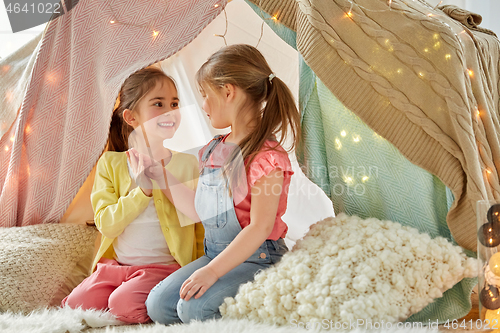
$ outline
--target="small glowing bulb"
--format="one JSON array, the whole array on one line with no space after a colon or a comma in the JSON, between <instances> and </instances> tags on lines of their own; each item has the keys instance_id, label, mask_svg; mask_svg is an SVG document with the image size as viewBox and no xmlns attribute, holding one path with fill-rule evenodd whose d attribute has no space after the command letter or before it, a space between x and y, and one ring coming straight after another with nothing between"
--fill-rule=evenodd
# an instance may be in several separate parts
<instances>
[{"instance_id":1,"label":"small glowing bulb","mask_svg":"<svg viewBox=\"0 0 500 333\"><path fill-rule=\"evenodd\" d=\"M31 132L31 128L30 125L27 125L26 127L26 131L27 133Z\"/></svg>"},{"instance_id":2,"label":"small glowing bulb","mask_svg":"<svg viewBox=\"0 0 500 333\"><path fill-rule=\"evenodd\" d=\"M440 48L441 44L440 42L436 42L433 47L433 48L437 50L438 49Z\"/></svg>"},{"instance_id":3,"label":"small glowing bulb","mask_svg":"<svg viewBox=\"0 0 500 333\"><path fill-rule=\"evenodd\" d=\"M437 40L438 38L439 40L439 34L437 33L436 32L433 36L433 38Z\"/></svg>"},{"instance_id":4,"label":"small glowing bulb","mask_svg":"<svg viewBox=\"0 0 500 333\"><path fill-rule=\"evenodd\" d=\"M358 142L360 141L360 137L359 136L355 136L354 138L353 136L353 141L357 143Z\"/></svg>"},{"instance_id":5,"label":"small glowing bulb","mask_svg":"<svg viewBox=\"0 0 500 333\"><path fill-rule=\"evenodd\" d=\"M345 177L344 180L346 183L351 184L352 184L353 180L352 177Z\"/></svg>"},{"instance_id":6,"label":"small glowing bulb","mask_svg":"<svg viewBox=\"0 0 500 333\"><path fill-rule=\"evenodd\" d=\"M362 181L363 183L367 181L369 178L368 176L364 176L362 179Z\"/></svg>"},{"instance_id":7,"label":"small glowing bulb","mask_svg":"<svg viewBox=\"0 0 500 333\"><path fill-rule=\"evenodd\" d=\"M486 310L485 319L492 323L496 323L500 322L500 309L495 309L497 310Z\"/></svg>"},{"instance_id":8,"label":"small glowing bulb","mask_svg":"<svg viewBox=\"0 0 500 333\"><path fill-rule=\"evenodd\" d=\"M481 116L479 115L481 114L479 110L477 110L477 116Z\"/></svg>"},{"instance_id":9,"label":"small glowing bulb","mask_svg":"<svg viewBox=\"0 0 500 333\"><path fill-rule=\"evenodd\" d=\"M401 74L402 73L402 69L400 67L397 71L398 74Z\"/></svg>"},{"instance_id":10,"label":"small glowing bulb","mask_svg":"<svg viewBox=\"0 0 500 333\"><path fill-rule=\"evenodd\" d=\"M344 130L342 131L340 132L342 133L340 133L342 137L345 137L346 135L346 131Z\"/></svg>"},{"instance_id":11,"label":"small glowing bulb","mask_svg":"<svg viewBox=\"0 0 500 333\"><path fill-rule=\"evenodd\" d=\"M493 239L490 238L489 241L490 245L493 241Z\"/></svg>"},{"instance_id":12,"label":"small glowing bulb","mask_svg":"<svg viewBox=\"0 0 500 333\"><path fill-rule=\"evenodd\" d=\"M160 33L158 31L153 31L153 36L155 37Z\"/></svg>"},{"instance_id":13,"label":"small glowing bulb","mask_svg":"<svg viewBox=\"0 0 500 333\"><path fill-rule=\"evenodd\" d=\"M351 11L350 11L345 15L350 18L353 16L353 15Z\"/></svg>"},{"instance_id":14,"label":"small glowing bulb","mask_svg":"<svg viewBox=\"0 0 500 333\"><path fill-rule=\"evenodd\" d=\"M113 20L111 20L110 23L113 24L116 22Z\"/></svg>"},{"instance_id":15,"label":"small glowing bulb","mask_svg":"<svg viewBox=\"0 0 500 333\"><path fill-rule=\"evenodd\" d=\"M494 215L496 216L500 213L497 212L496 211Z\"/></svg>"},{"instance_id":16,"label":"small glowing bulb","mask_svg":"<svg viewBox=\"0 0 500 333\"><path fill-rule=\"evenodd\" d=\"M217 8L219 7L219 4L215 4L214 7Z\"/></svg>"},{"instance_id":17,"label":"small glowing bulb","mask_svg":"<svg viewBox=\"0 0 500 333\"><path fill-rule=\"evenodd\" d=\"M430 49L426 48L425 47L424 52L428 53L426 52L429 52L429 50Z\"/></svg>"},{"instance_id":18,"label":"small glowing bulb","mask_svg":"<svg viewBox=\"0 0 500 333\"><path fill-rule=\"evenodd\" d=\"M342 148L342 144L340 140L337 138L335 140L336 149L339 150Z\"/></svg>"},{"instance_id":19,"label":"small glowing bulb","mask_svg":"<svg viewBox=\"0 0 500 333\"><path fill-rule=\"evenodd\" d=\"M489 174L493 173L488 169L486 169L486 172Z\"/></svg>"},{"instance_id":20,"label":"small glowing bulb","mask_svg":"<svg viewBox=\"0 0 500 333\"><path fill-rule=\"evenodd\" d=\"M451 54L446 54L445 57L446 60L450 60L451 58Z\"/></svg>"},{"instance_id":21,"label":"small glowing bulb","mask_svg":"<svg viewBox=\"0 0 500 333\"><path fill-rule=\"evenodd\" d=\"M424 76L424 73L423 72L419 72L419 76L422 77Z\"/></svg>"},{"instance_id":22,"label":"small glowing bulb","mask_svg":"<svg viewBox=\"0 0 500 333\"><path fill-rule=\"evenodd\" d=\"M273 19L276 23L277 19L278 14L276 14L272 17L272 21Z\"/></svg>"},{"instance_id":23,"label":"small glowing bulb","mask_svg":"<svg viewBox=\"0 0 500 333\"><path fill-rule=\"evenodd\" d=\"M430 13L426 16L431 17L434 15L431 13Z\"/></svg>"},{"instance_id":24,"label":"small glowing bulb","mask_svg":"<svg viewBox=\"0 0 500 333\"><path fill-rule=\"evenodd\" d=\"M5 146L5 151L8 151L9 149L9 147L7 146Z\"/></svg>"},{"instance_id":25,"label":"small glowing bulb","mask_svg":"<svg viewBox=\"0 0 500 333\"><path fill-rule=\"evenodd\" d=\"M472 70L469 69L468 72L469 76L472 77L473 77L474 74Z\"/></svg>"},{"instance_id":26,"label":"small glowing bulb","mask_svg":"<svg viewBox=\"0 0 500 333\"><path fill-rule=\"evenodd\" d=\"M10 139L11 143L12 142L14 141L14 137L13 135Z\"/></svg>"},{"instance_id":27,"label":"small glowing bulb","mask_svg":"<svg viewBox=\"0 0 500 333\"><path fill-rule=\"evenodd\" d=\"M385 42L385 44L389 44L390 43L389 39L386 39Z\"/></svg>"}]
</instances>

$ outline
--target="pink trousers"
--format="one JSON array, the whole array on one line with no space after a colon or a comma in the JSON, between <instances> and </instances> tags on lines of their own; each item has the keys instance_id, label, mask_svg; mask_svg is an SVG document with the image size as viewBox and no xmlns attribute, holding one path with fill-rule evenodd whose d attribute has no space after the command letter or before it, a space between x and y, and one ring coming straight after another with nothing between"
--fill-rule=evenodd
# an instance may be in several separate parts
<instances>
[{"instance_id":1,"label":"pink trousers","mask_svg":"<svg viewBox=\"0 0 500 333\"><path fill-rule=\"evenodd\" d=\"M91 309L106 310L116 316L118 320L129 323L144 323L150 321L145 304L145 302L151 289L173 272L180 268L179 264L171 265L154 265L132 266L121 265L114 260L102 258L97 265L95 272L79 284L67 297L62 300L62 306L66 305L72 308L80 307L85 310Z\"/></svg>"}]
</instances>

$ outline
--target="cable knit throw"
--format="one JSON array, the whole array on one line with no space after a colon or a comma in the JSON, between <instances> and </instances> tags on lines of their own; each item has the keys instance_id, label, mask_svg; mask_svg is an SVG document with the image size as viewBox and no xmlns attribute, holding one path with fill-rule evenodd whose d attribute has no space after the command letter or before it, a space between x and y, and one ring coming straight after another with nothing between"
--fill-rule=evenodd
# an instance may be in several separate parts
<instances>
[{"instance_id":1,"label":"cable knit throw","mask_svg":"<svg viewBox=\"0 0 500 333\"><path fill-rule=\"evenodd\" d=\"M311 69L336 97L377 133L397 147L408 160L439 177L453 192L455 201L447 216L448 227L458 244L470 250L476 251L476 200L500 198L499 82L500 78L499 66L500 42L494 36L470 30L438 9L434 9L422 0L393 0L390 11L386 1L360 0L298 0L250 0L279 22L297 33L297 48Z\"/></svg>"},{"instance_id":2,"label":"cable knit throw","mask_svg":"<svg viewBox=\"0 0 500 333\"><path fill-rule=\"evenodd\" d=\"M313 322L351 323L360 320L376 323L403 321L426 306L445 291L464 278L477 276L477 260L466 257L461 248L453 245L442 237L432 239L426 234L420 234L416 229L402 226L398 223L371 218L366 220L341 214L334 218L328 218L313 225L307 235L276 265L257 274L254 281L241 286L235 298L227 298L220 308L223 316L233 318L247 318L258 321L283 325Z\"/></svg>"},{"instance_id":3,"label":"cable knit throw","mask_svg":"<svg viewBox=\"0 0 500 333\"><path fill-rule=\"evenodd\" d=\"M6 94L1 96L0 113L4 122L12 118L12 111L21 108L13 125L3 122L2 135L0 143L0 227L22 226L59 221L96 163L105 146L113 107L121 85L128 76L139 69L171 56L195 38L223 9L226 1L214 0L157 0L119 1L81 0L71 11L48 23L33 64L30 79L20 82L26 84L25 89L13 90L19 72L9 74L10 70L22 71L21 67L11 64L17 60L14 56L0 63L3 87L4 74L9 80L5 84L10 86Z\"/></svg>"},{"instance_id":4,"label":"cable knit throw","mask_svg":"<svg viewBox=\"0 0 500 333\"><path fill-rule=\"evenodd\" d=\"M441 10L452 18L458 21L470 29L489 34L494 36L498 36L494 32L488 29L483 28L479 27L479 26L482 21L482 16L478 14L468 11L456 6L452 5L443 5L438 7Z\"/></svg>"}]
</instances>

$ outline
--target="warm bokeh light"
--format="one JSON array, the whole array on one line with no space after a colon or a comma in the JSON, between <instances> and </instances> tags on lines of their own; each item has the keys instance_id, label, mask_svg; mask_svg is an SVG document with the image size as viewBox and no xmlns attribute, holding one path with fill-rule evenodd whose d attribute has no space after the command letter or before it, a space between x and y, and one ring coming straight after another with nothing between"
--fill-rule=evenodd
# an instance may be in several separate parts
<instances>
[{"instance_id":1,"label":"warm bokeh light","mask_svg":"<svg viewBox=\"0 0 500 333\"><path fill-rule=\"evenodd\" d=\"M342 148L342 144L340 140L337 138L335 140L335 145L337 150L340 150Z\"/></svg>"}]
</instances>

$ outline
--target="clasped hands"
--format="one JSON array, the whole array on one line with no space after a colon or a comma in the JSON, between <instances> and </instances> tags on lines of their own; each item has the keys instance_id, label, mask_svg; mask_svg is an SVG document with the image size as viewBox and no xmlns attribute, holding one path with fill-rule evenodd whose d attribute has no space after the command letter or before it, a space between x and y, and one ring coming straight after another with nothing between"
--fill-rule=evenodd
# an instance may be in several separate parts
<instances>
[{"instance_id":1,"label":"clasped hands","mask_svg":"<svg viewBox=\"0 0 500 333\"><path fill-rule=\"evenodd\" d=\"M152 192L153 187L152 180L155 180L161 188L165 188L167 184L166 183L165 175L161 163L153 159L149 156L144 154L139 153L135 148L130 148L126 153L129 160L132 171L135 176L134 182L141 188L146 195L150 196Z\"/></svg>"}]
</instances>

